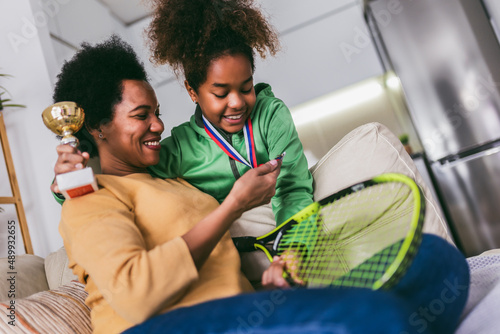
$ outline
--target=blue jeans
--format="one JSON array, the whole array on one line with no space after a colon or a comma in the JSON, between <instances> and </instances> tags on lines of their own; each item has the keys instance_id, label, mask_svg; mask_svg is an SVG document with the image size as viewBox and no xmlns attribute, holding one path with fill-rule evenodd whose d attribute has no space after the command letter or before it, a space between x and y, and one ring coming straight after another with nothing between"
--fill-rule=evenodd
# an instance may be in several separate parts
<instances>
[{"instance_id":1,"label":"blue jeans","mask_svg":"<svg viewBox=\"0 0 500 334\"><path fill-rule=\"evenodd\" d=\"M467 298L469 282L469 273L467 264L462 254L441 238L431 235L424 235L421 247L408 272L395 287L387 291L374 291L367 289L297 289L265 291L216 300L189 307L177 309L155 317L124 332L128 334L163 333L193 333L265 334L343 333L361 334L372 333L388 334L427 333L444 334L453 332L456 327Z\"/></svg>"},{"instance_id":2,"label":"blue jeans","mask_svg":"<svg viewBox=\"0 0 500 334\"><path fill-rule=\"evenodd\" d=\"M460 316L468 297L470 278L469 268L465 258L458 250L439 237L429 234L424 234L421 246L411 266L400 282L389 291L396 294L412 305L412 312L408 319L411 326L416 329L418 334L429 328L436 334L449 334L454 333L459 321Z\"/></svg>"}]
</instances>

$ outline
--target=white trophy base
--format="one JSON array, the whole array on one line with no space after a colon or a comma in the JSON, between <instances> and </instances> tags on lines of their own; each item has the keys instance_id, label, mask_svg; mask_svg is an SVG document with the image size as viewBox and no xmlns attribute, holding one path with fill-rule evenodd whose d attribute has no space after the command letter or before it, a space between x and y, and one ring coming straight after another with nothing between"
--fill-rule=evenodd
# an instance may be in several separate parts
<instances>
[{"instance_id":1,"label":"white trophy base","mask_svg":"<svg viewBox=\"0 0 500 334\"><path fill-rule=\"evenodd\" d=\"M99 190L91 167L87 167L80 170L75 171L57 175L56 178L59 189L66 199L71 199Z\"/></svg>"}]
</instances>

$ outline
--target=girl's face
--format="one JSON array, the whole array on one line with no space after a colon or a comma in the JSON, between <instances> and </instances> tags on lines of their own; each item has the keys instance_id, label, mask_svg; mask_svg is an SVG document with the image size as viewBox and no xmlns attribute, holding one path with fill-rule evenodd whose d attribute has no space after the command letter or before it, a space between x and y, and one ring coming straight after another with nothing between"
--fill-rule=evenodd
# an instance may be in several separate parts
<instances>
[{"instance_id":1,"label":"girl's face","mask_svg":"<svg viewBox=\"0 0 500 334\"><path fill-rule=\"evenodd\" d=\"M256 102L256 97L253 84L253 75L250 61L243 55L239 54L237 55L226 55L212 61L207 71L207 79L199 88L197 93L187 82L185 84L189 94L194 102L199 104L203 114L213 125L230 133L235 133L243 129L246 120L249 116Z\"/></svg>"},{"instance_id":2,"label":"girl's face","mask_svg":"<svg viewBox=\"0 0 500 334\"><path fill-rule=\"evenodd\" d=\"M106 173L117 175L124 175L137 172L143 172L146 167L157 164L159 160L159 155L161 134L164 130L163 122L159 118L159 105L154 91L150 84L144 81L134 80L123 80L122 101L114 107L113 120L102 126L101 130L103 135L102 139L96 138L100 148L99 153L102 167Z\"/></svg>"}]
</instances>

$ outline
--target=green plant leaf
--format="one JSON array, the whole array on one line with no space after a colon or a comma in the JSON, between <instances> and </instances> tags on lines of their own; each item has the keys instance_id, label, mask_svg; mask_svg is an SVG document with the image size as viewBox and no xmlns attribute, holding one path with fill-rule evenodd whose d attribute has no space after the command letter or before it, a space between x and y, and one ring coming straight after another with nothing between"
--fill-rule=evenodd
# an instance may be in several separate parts
<instances>
[{"instance_id":1,"label":"green plant leaf","mask_svg":"<svg viewBox=\"0 0 500 334\"><path fill-rule=\"evenodd\" d=\"M13 107L24 108L27 106L20 104L6 103L12 101L12 99L0 99L0 110L2 110L7 107ZM0 98L3 94L8 93L10 96L10 94L6 88L2 86L0 86ZM12 75L0 73L0 77L12 77Z\"/></svg>"},{"instance_id":2,"label":"green plant leaf","mask_svg":"<svg viewBox=\"0 0 500 334\"><path fill-rule=\"evenodd\" d=\"M406 134L402 134L399 136L399 140L401 141L403 145L405 145L409 143L409 135L405 133Z\"/></svg>"},{"instance_id":3,"label":"green plant leaf","mask_svg":"<svg viewBox=\"0 0 500 334\"><path fill-rule=\"evenodd\" d=\"M26 105L18 104L3 104L4 107L15 107L22 108L26 108Z\"/></svg>"}]
</instances>

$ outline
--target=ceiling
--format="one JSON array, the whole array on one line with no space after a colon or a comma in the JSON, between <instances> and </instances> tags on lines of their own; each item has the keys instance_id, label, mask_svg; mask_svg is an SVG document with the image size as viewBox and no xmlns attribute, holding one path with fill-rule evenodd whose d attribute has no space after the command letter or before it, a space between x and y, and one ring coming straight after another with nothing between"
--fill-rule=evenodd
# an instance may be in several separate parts
<instances>
[{"instance_id":1,"label":"ceiling","mask_svg":"<svg viewBox=\"0 0 500 334\"><path fill-rule=\"evenodd\" d=\"M141 20L150 15L150 10L146 5L144 0L97 0L110 9L111 12L125 25L129 25Z\"/></svg>"}]
</instances>

